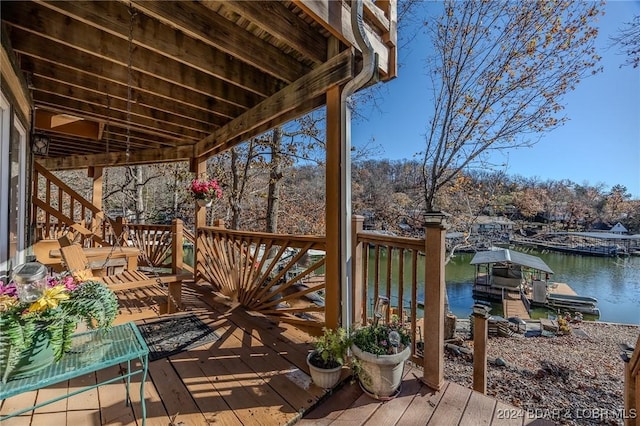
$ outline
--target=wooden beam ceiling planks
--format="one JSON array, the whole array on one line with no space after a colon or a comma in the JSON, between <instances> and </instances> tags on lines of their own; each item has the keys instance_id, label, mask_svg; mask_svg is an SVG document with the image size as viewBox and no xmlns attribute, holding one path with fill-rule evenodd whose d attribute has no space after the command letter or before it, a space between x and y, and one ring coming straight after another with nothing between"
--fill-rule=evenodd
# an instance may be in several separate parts
<instances>
[{"instance_id":1,"label":"wooden beam ceiling planks","mask_svg":"<svg viewBox=\"0 0 640 426\"><path fill-rule=\"evenodd\" d=\"M330 88L344 83L353 77L354 50L347 49L316 68L271 97L216 131L196 144L195 151L196 157L201 157L220 146L224 146L229 141L241 134L246 133L277 116L296 109L306 100L313 99L325 93ZM307 111L299 111L300 116Z\"/></svg>"},{"instance_id":2,"label":"wooden beam ceiling planks","mask_svg":"<svg viewBox=\"0 0 640 426\"><path fill-rule=\"evenodd\" d=\"M326 61L327 39L321 35L318 31L301 19L280 2L233 0L224 1L224 7L233 11L275 37L281 42L311 58L317 64ZM208 8L218 7L218 2L207 0L202 2Z\"/></svg>"},{"instance_id":3,"label":"wooden beam ceiling planks","mask_svg":"<svg viewBox=\"0 0 640 426\"><path fill-rule=\"evenodd\" d=\"M248 91L255 93L263 98L283 87L283 82L273 79L256 80L250 77L256 73L255 68L237 60L201 41L186 37L180 31L170 28L157 26L157 22L141 13L137 13L134 18L133 38L135 45L182 63L209 75ZM100 31L106 31L115 36L121 38L124 43L128 43L129 29L129 10L126 4L112 1L97 1L90 9L84 1L63 2L57 1L43 3L45 6L93 27ZM126 57L127 51L126 46L121 46L122 52Z\"/></svg>"},{"instance_id":4,"label":"wooden beam ceiling planks","mask_svg":"<svg viewBox=\"0 0 640 426\"><path fill-rule=\"evenodd\" d=\"M351 27L350 15L351 11L347 4L341 1L312 1L292 0L296 5L307 14L314 17L317 21L325 23L325 27L333 35L348 45L357 46L356 40ZM365 30L374 50L378 54L379 70L387 80L389 73L389 52L379 34L372 30L370 26L365 26ZM375 4L369 1L365 3L365 8L376 8Z\"/></svg>"},{"instance_id":5,"label":"wooden beam ceiling planks","mask_svg":"<svg viewBox=\"0 0 640 426\"><path fill-rule=\"evenodd\" d=\"M158 20L168 26L178 29L188 36L208 44L222 51L275 77L285 78L286 83L294 80L310 69L296 60L286 55L276 47L256 37L229 21L214 13L207 13L207 9L203 10L203 6L197 3L187 2L165 2L133 1L133 6L138 10ZM122 0L128 4L128 0Z\"/></svg>"},{"instance_id":6,"label":"wooden beam ceiling planks","mask_svg":"<svg viewBox=\"0 0 640 426\"><path fill-rule=\"evenodd\" d=\"M167 162L186 161L193 158L193 146L179 146L179 147L139 150L130 152L128 158L125 151L91 155L79 155L68 157L61 157L41 159L36 160L49 170L79 169L85 168L89 165L106 167L111 166L120 166L136 164L151 164Z\"/></svg>"},{"instance_id":7,"label":"wooden beam ceiling planks","mask_svg":"<svg viewBox=\"0 0 640 426\"><path fill-rule=\"evenodd\" d=\"M48 168L76 168L88 165L107 166L203 158L226 149L323 105L327 88L344 83L353 77L357 51L351 31L349 1L318 0L310 2L284 1L201 0L161 1L85 1L23 0L0 3L3 32L2 68L13 66L22 71L32 96L28 103L40 113L68 114L81 119L66 120L60 127L37 123L34 130L47 134L51 139L49 159L42 159ZM365 24L377 50L383 79L393 77L386 58L395 54L395 17L395 0L365 1ZM329 44L339 45L343 53L328 60ZM84 133L79 128L95 129Z\"/></svg>"},{"instance_id":8,"label":"wooden beam ceiling planks","mask_svg":"<svg viewBox=\"0 0 640 426\"><path fill-rule=\"evenodd\" d=\"M34 30L18 27L14 28L16 41L13 46L15 50L30 55L36 56L37 52L42 52L45 45L58 52L58 58L63 58L67 55L74 55L81 52L88 56L88 61L105 61L101 68L109 68L115 65L123 66L126 72L129 59L128 48L128 42L91 28L83 24L67 25L70 34L79 34L71 41L68 37L64 43L56 43L60 39L56 37L55 25L42 24L42 30ZM234 86L228 86L224 81L206 75L197 69L187 66L180 62L171 61L161 55L143 49L135 43L131 55L132 69L144 74L149 75L174 85L178 85L188 90L194 90L203 94L212 94L223 93L227 102L243 107L255 104L265 97ZM65 23L62 16L58 24ZM52 53L48 53L49 58L55 58Z\"/></svg>"},{"instance_id":9,"label":"wooden beam ceiling planks","mask_svg":"<svg viewBox=\"0 0 640 426\"><path fill-rule=\"evenodd\" d=\"M186 91L179 87L161 80L146 76L134 71L132 80L137 83L133 89L132 99L136 102L141 102L141 99L149 99L145 103L159 109L174 112L179 115L196 115L205 112L211 115L214 123L218 120L225 122L245 111L245 108L229 104L225 101L218 100L208 95ZM45 61L38 58L25 56L22 60L23 67L31 70L31 76L48 78L55 83L63 83L78 87L83 87L104 94L104 104L107 105L107 97L116 97L127 100L127 86L118 82L119 77L126 79L126 67L121 67L123 74L119 75L115 66L99 75L100 70L92 67L81 71L76 65L80 66L81 57L77 61L69 60L64 65Z\"/></svg>"}]
</instances>

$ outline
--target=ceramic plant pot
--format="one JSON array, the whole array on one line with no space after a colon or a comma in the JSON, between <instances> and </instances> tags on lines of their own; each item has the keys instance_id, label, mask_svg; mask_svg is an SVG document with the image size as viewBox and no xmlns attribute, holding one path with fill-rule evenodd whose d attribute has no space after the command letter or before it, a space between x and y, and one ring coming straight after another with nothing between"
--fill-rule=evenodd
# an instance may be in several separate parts
<instances>
[{"instance_id":1,"label":"ceramic plant pot","mask_svg":"<svg viewBox=\"0 0 640 426\"><path fill-rule=\"evenodd\" d=\"M400 387L402 380L405 361L410 357L411 352L411 348L407 347L399 353L390 355L376 355L363 351L353 344L351 347L352 353L358 360L360 371L358 374L358 379L362 388L373 397L379 399L389 399L394 397L397 393Z\"/></svg>"},{"instance_id":2,"label":"ceramic plant pot","mask_svg":"<svg viewBox=\"0 0 640 426\"><path fill-rule=\"evenodd\" d=\"M318 367L312 364L310 360L315 353L315 351L310 353L307 357L307 361L313 382L319 387L326 389L332 388L337 384L340 379L341 375L342 365L335 368L327 369Z\"/></svg>"}]
</instances>

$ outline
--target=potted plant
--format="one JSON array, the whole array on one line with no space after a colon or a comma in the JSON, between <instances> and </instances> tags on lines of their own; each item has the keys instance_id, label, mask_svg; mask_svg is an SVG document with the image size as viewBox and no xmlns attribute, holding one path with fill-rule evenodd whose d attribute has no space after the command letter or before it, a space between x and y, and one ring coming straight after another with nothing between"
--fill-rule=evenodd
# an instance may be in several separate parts
<instances>
[{"instance_id":1,"label":"potted plant","mask_svg":"<svg viewBox=\"0 0 640 426\"><path fill-rule=\"evenodd\" d=\"M404 364L411 354L410 340L410 333L398 319L394 317L389 323L379 323L378 318L371 324L355 330L351 335L352 342L351 349L353 358L352 362L354 371L363 390L373 397L382 400L393 398L399 390L402 380Z\"/></svg>"},{"instance_id":2,"label":"potted plant","mask_svg":"<svg viewBox=\"0 0 640 426\"><path fill-rule=\"evenodd\" d=\"M214 198L222 198L222 190L216 179L206 180L194 179L191 183L189 189L192 195L200 207L210 207Z\"/></svg>"},{"instance_id":3,"label":"potted plant","mask_svg":"<svg viewBox=\"0 0 640 426\"><path fill-rule=\"evenodd\" d=\"M0 379L4 382L10 379L29 376L60 359L71 346L71 337L79 323L83 322L89 328L109 329L117 314L118 306L117 299L111 290L101 281L79 281L71 276L43 276L34 282L24 283L14 278L6 284L0 280L0 361ZM44 268L41 264L33 262L23 265L38 265Z\"/></svg>"},{"instance_id":4,"label":"potted plant","mask_svg":"<svg viewBox=\"0 0 640 426\"><path fill-rule=\"evenodd\" d=\"M342 366L344 365L350 344L350 340L345 329L339 328L334 330L323 328L323 334L314 340L314 350L308 354L307 361L313 382L318 386L327 389L331 388L337 384L340 378Z\"/></svg>"}]
</instances>

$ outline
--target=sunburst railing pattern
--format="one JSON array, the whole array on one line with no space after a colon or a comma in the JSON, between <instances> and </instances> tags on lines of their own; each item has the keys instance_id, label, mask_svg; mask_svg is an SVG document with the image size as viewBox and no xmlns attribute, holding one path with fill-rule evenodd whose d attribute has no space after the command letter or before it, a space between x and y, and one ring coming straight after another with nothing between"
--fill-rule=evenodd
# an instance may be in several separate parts
<instances>
[{"instance_id":1,"label":"sunburst railing pattern","mask_svg":"<svg viewBox=\"0 0 640 426\"><path fill-rule=\"evenodd\" d=\"M221 226L199 228L197 232L196 280L210 282L216 290L250 310L293 323L317 327L324 326L324 291L325 287L324 270L326 241L324 237L312 236L300 236L228 230Z\"/></svg>"}]
</instances>

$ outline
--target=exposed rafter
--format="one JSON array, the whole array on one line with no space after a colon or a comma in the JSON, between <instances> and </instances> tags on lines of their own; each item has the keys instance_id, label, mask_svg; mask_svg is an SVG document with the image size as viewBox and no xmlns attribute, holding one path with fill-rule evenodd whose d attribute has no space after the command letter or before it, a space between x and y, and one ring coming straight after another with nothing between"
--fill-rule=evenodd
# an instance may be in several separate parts
<instances>
[{"instance_id":1,"label":"exposed rafter","mask_svg":"<svg viewBox=\"0 0 640 426\"><path fill-rule=\"evenodd\" d=\"M353 40L349 22L350 2L321 0L312 2L270 1L128 1L84 1L26 0L0 3L3 32L3 65L20 68L30 88L33 108L59 122L72 115L76 124L61 128L36 122L35 130L50 135L49 159L43 159L49 169L138 162L169 161L212 155L322 105L327 88L351 79L358 51L350 52ZM390 34L394 22L393 1L367 2L366 23L376 45L382 78L393 77L386 59L394 49L394 34ZM329 44L344 52L339 58L328 59ZM122 155L128 145L130 156Z\"/></svg>"}]
</instances>

